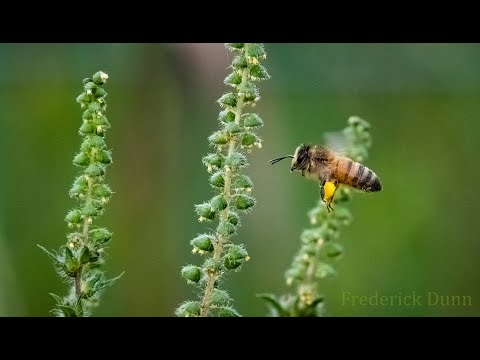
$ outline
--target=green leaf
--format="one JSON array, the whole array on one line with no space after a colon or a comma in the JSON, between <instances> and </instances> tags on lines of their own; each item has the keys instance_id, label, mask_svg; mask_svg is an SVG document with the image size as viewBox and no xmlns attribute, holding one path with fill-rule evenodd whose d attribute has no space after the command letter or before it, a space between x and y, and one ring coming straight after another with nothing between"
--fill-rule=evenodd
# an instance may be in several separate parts
<instances>
[{"instance_id":1,"label":"green leaf","mask_svg":"<svg viewBox=\"0 0 480 360\"><path fill-rule=\"evenodd\" d=\"M58 256L56 252L51 252L49 251L44 247L38 244L36 245L45 252L55 263L59 264L61 263L58 258Z\"/></svg>"},{"instance_id":2,"label":"green leaf","mask_svg":"<svg viewBox=\"0 0 480 360\"><path fill-rule=\"evenodd\" d=\"M73 277L77 271L79 267L79 262L72 252L69 247L65 247L65 260L64 264L66 269L69 276Z\"/></svg>"},{"instance_id":3,"label":"green leaf","mask_svg":"<svg viewBox=\"0 0 480 360\"><path fill-rule=\"evenodd\" d=\"M54 299L55 300L57 305L62 305L63 303L63 298L53 293L49 293L49 295L51 295Z\"/></svg>"},{"instance_id":4,"label":"green leaf","mask_svg":"<svg viewBox=\"0 0 480 360\"><path fill-rule=\"evenodd\" d=\"M280 302L276 297L276 296L272 294L265 293L263 294L257 294L256 296L264 301L269 309L270 309L275 316L288 316L288 312L285 311L282 306Z\"/></svg>"},{"instance_id":5,"label":"green leaf","mask_svg":"<svg viewBox=\"0 0 480 360\"><path fill-rule=\"evenodd\" d=\"M94 290L96 292L108 287L109 287L112 285L119 279L124 275L125 271L118 276L117 277L105 280L98 281L95 285Z\"/></svg>"},{"instance_id":6,"label":"green leaf","mask_svg":"<svg viewBox=\"0 0 480 360\"><path fill-rule=\"evenodd\" d=\"M74 307L66 305L58 305L58 309L62 311L63 316L68 317L79 317L79 315L77 313L77 312Z\"/></svg>"},{"instance_id":7,"label":"green leaf","mask_svg":"<svg viewBox=\"0 0 480 360\"><path fill-rule=\"evenodd\" d=\"M83 246L83 247L80 254L80 260L79 258L80 264L85 264L89 262L91 257L91 253L90 249L86 246Z\"/></svg>"}]
</instances>

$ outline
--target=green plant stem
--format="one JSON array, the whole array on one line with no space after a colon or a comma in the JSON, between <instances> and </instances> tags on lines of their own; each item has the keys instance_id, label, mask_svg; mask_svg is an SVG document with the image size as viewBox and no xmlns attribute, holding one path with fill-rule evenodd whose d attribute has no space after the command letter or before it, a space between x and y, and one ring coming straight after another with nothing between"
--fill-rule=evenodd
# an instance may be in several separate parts
<instances>
[{"instance_id":1,"label":"green plant stem","mask_svg":"<svg viewBox=\"0 0 480 360\"><path fill-rule=\"evenodd\" d=\"M207 317L210 310L210 305L211 297L214 287L215 282L220 274L219 270L215 270L208 274L208 280L202 300L200 312L200 317ZM231 184L232 176L232 170L227 166L225 170L224 185L224 195L228 206L220 213L220 222L227 221L230 207ZM227 237L217 236L218 241L214 246L214 250L213 259L219 261L223 252L224 246L228 239ZM243 103L243 96L240 96L235 109L235 123L239 126L242 113ZM228 156L234 153L236 148L236 141L234 137L229 141ZM242 72L242 79L240 87L241 91L243 89L247 79L249 69L247 67Z\"/></svg>"}]
</instances>

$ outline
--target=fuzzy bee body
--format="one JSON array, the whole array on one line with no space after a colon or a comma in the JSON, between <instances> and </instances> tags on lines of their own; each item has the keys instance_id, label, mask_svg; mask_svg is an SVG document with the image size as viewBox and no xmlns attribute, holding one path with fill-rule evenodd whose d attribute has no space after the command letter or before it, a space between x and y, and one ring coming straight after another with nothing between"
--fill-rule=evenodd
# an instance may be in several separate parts
<instances>
[{"instance_id":1,"label":"fuzzy bee body","mask_svg":"<svg viewBox=\"0 0 480 360\"><path fill-rule=\"evenodd\" d=\"M367 192L373 192L380 191L382 187L380 180L377 174L367 167L347 157L338 154L332 150L324 146L313 146L302 144L295 151L294 155L290 155L269 161L273 164L287 157L292 158L291 171L296 170L300 171L304 177L320 182L322 200L326 203L328 211L330 211L334 193L339 184L343 184ZM328 184L329 187L334 186L333 190L326 191L330 194L327 200L324 196L325 192L324 185Z\"/></svg>"},{"instance_id":2,"label":"fuzzy bee body","mask_svg":"<svg viewBox=\"0 0 480 360\"><path fill-rule=\"evenodd\" d=\"M291 171L296 170L300 170L305 177L318 181L323 185L326 181L330 182L344 184L366 192L371 192L380 191L382 188L379 177L369 168L347 157L339 155L333 151L326 147L318 146L301 145L296 150L292 160Z\"/></svg>"}]
</instances>

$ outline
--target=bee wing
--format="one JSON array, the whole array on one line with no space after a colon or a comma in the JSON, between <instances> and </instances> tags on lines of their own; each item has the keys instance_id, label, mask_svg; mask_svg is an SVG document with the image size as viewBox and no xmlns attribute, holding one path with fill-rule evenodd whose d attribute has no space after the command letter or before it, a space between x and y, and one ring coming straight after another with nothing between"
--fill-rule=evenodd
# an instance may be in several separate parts
<instances>
[{"instance_id":1,"label":"bee wing","mask_svg":"<svg viewBox=\"0 0 480 360\"><path fill-rule=\"evenodd\" d=\"M351 146L351 142L348 138L343 131L336 131L334 132L326 132L324 135L324 142L326 146L336 152L337 154L345 156L348 150Z\"/></svg>"}]
</instances>

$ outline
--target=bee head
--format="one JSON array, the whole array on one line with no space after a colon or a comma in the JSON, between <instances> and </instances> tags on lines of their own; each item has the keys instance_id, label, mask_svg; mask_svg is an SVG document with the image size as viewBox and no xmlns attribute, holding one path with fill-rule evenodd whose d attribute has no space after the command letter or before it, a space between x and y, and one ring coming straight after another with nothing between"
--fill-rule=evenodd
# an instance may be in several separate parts
<instances>
[{"instance_id":1,"label":"bee head","mask_svg":"<svg viewBox=\"0 0 480 360\"><path fill-rule=\"evenodd\" d=\"M301 144L303 145L298 146L294 154L291 165L291 171L295 170L299 170L301 171L306 169L308 165L310 156L310 150L311 146L309 145Z\"/></svg>"}]
</instances>

